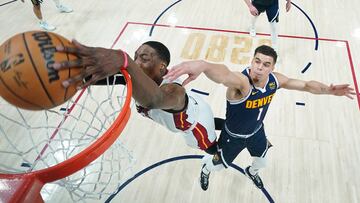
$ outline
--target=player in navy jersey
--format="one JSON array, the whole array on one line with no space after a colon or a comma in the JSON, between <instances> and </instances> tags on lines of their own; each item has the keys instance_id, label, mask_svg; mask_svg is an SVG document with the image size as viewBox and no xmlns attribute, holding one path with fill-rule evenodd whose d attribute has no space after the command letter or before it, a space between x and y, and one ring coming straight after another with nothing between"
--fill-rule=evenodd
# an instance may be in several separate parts
<instances>
[{"instance_id":1,"label":"player in navy jersey","mask_svg":"<svg viewBox=\"0 0 360 203\"><path fill-rule=\"evenodd\" d=\"M328 85L315 81L306 81L290 78L278 72L273 72L275 63L277 59L277 55L273 48L265 45L256 48L250 67L241 72L230 71L225 65L208 63L204 61L194 61L184 62L172 68L165 77L166 79L173 80L184 74L190 75L182 84L185 85L198 77L201 73L205 73L208 78L217 83L221 83L227 87L226 97L227 101L227 107L225 123L220 135L218 142L218 151L213 157L209 156L204 156L204 164L201 171L200 178L201 187L204 191L208 188L210 172L222 169L228 167L242 150L247 148L253 158L252 165L245 168L245 173L254 183L259 189L263 188L263 183L258 173L260 169L265 167L266 163L266 155L267 151L270 146L266 138L263 121L269 106L276 92L279 88L303 91L309 92L315 94L326 94L340 96L346 96L352 99L351 95L355 94L354 89L347 84L339 85Z\"/></svg>"},{"instance_id":2,"label":"player in navy jersey","mask_svg":"<svg viewBox=\"0 0 360 203\"><path fill-rule=\"evenodd\" d=\"M249 31L250 35L255 38L256 34L255 24L258 17L261 13L266 12L269 24L270 24L271 36L272 47L276 50L277 50L278 27L277 25L279 21L279 4L278 0L244 0L248 7L251 15L252 15L251 21L251 25ZM287 1L286 6L286 12L290 11L291 5L291 0L285 0Z\"/></svg>"},{"instance_id":3,"label":"player in navy jersey","mask_svg":"<svg viewBox=\"0 0 360 203\"><path fill-rule=\"evenodd\" d=\"M190 147L199 149L211 154L215 154L217 150L214 116L210 107L200 96L193 92L187 90L177 81L170 82L161 78L167 73L167 68L170 62L170 53L167 47L161 43L156 41L149 41L144 43L136 50L134 60L127 56L129 61L129 65L127 69L132 79L133 89L133 98L135 99L137 111L142 115L165 127L172 132L180 133ZM121 50L115 50L100 48L87 47L75 42L75 48L66 47L64 51L78 55L80 58L74 61L59 63L59 68L66 68L74 66L80 67L83 65L90 67L86 70L91 72L69 79L66 86L85 77L86 85L90 84L95 85L107 85L107 81L102 78L110 75L109 80L109 84L125 84L125 80L121 77L114 78L112 74L117 73L124 61L124 57ZM111 71L105 73L93 72L94 70L105 71ZM216 119L217 123L221 123L221 119Z\"/></svg>"}]
</instances>

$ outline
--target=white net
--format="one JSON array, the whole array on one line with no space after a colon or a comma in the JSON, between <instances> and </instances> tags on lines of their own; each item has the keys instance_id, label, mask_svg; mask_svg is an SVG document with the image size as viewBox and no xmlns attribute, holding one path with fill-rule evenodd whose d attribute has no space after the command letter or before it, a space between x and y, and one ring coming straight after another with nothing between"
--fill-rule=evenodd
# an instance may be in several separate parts
<instances>
[{"instance_id":1,"label":"white net","mask_svg":"<svg viewBox=\"0 0 360 203\"><path fill-rule=\"evenodd\" d=\"M80 92L62 106L46 111L28 111L19 109L9 104L1 98L0 103L0 173L20 173L39 170L53 166L70 158L82 151L104 134L118 116L124 104L127 91L126 86L122 85L106 85L104 86L92 86L86 89L78 101L74 100L79 96ZM65 188L69 193L72 200L76 202L86 199L100 199L107 196L114 191L121 182L125 181L124 178L129 176L134 160L130 151L125 148L119 138L105 153L85 168L70 176L52 183ZM49 195L51 186L45 185L42 191L43 196Z\"/></svg>"},{"instance_id":2,"label":"white net","mask_svg":"<svg viewBox=\"0 0 360 203\"><path fill-rule=\"evenodd\" d=\"M133 172L131 167L135 161L132 157L130 152L125 148L119 140L118 140L106 152L95 161L88 166L74 174L51 184L46 184L41 193L45 201L48 199L53 198L54 192L51 188L54 188L53 184L55 184L65 188L73 201L78 202L82 201L86 203L89 199L100 200L104 200L117 189L118 185L127 180L127 179Z\"/></svg>"}]
</instances>

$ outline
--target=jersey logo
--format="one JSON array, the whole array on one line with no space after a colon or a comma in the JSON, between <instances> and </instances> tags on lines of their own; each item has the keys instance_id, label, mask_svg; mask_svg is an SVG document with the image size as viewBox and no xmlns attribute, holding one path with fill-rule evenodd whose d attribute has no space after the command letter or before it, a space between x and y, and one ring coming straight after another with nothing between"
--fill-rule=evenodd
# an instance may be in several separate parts
<instances>
[{"instance_id":1,"label":"jersey logo","mask_svg":"<svg viewBox=\"0 0 360 203\"><path fill-rule=\"evenodd\" d=\"M250 94L253 95L254 95L258 93L260 91L254 91Z\"/></svg>"},{"instance_id":2,"label":"jersey logo","mask_svg":"<svg viewBox=\"0 0 360 203\"><path fill-rule=\"evenodd\" d=\"M217 152L216 155L215 153L212 160L214 164L214 162L217 163L220 161L220 158Z\"/></svg>"},{"instance_id":3,"label":"jersey logo","mask_svg":"<svg viewBox=\"0 0 360 203\"><path fill-rule=\"evenodd\" d=\"M268 104L270 104L271 100L275 93L272 94L255 100L248 100L247 99L245 108L250 109L260 108Z\"/></svg>"},{"instance_id":4,"label":"jersey logo","mask_svg":"<svg viewBox=\"0 0 360 203\"><path fill-rule=\"evenodd\" d=\"M271 82L270 84L269 82L269 88L272 90L276 89L276 85L275 82Z\"/></svg>"}]
</instances>

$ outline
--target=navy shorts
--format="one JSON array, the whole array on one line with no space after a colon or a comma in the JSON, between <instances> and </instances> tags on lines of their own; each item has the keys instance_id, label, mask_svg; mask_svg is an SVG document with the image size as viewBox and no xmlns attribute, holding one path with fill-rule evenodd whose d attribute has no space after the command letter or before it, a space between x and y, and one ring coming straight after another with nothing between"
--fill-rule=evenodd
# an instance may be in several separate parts
<instances>
[{"instance_id":1,"label":"navy shorts","mask_svg":"<svg viewBox=\"0 0 360 203\"><path fill-rule=\"evenodd\" d=\"M252 1L253 6L259 11L259 14L263 12L266 12L267 16L269 22L279 22L279 5L278 0L275 0L273 4L269 5L265 5L257 4L256 1Z\"/></svg>"},{"instance_id":2,"label":"navy shorts","mask_svg":"<svg viewBox=\"0 0 360 203\"><path fill-rule=\"evenodd\" d=\"M255 134L248 138L236 138L231 136L227 133L225 129L222 130L218 141L219 151L220 155L226 168L231 163L244 148L247 148L252 157L265 157L266 153L267 153L268 147L267 139L265 134L264 127L261 127Z\"/></svg>"}]
</instances>

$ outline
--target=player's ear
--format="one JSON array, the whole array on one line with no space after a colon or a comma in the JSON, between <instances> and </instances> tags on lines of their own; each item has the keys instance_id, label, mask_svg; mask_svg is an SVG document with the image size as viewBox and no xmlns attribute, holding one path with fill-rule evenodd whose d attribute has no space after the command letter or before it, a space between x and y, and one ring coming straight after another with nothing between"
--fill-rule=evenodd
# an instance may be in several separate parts
<instances>
[{"instance_id":1,"label":"player's ear","mask_svg":"<svg viewBox=\"0 0 360 203\"><path fill-rule=\"evenodd\" d=\"M275 67L275 64L272 64L271 71L274 71Z\"/></svg>"},{"instance_id":2,"label":"player's ear","mask_svg":"<svg viewBox=\"0 0 360 203\"><path fill-rule=\"evenodd\" d=\"M161 63L161 65L160 72L162 76L166 75L168 73L167 64L163 63Z\"/></svg>"}]
</instances>

